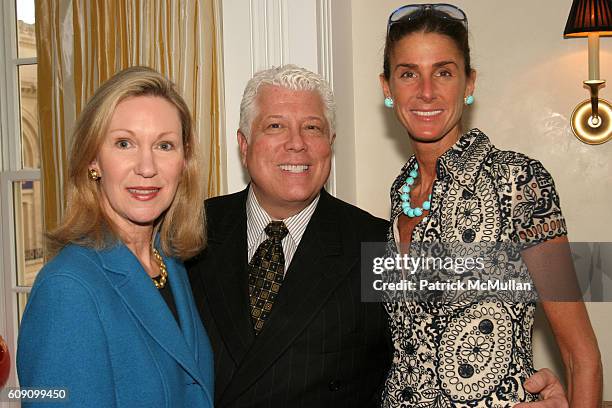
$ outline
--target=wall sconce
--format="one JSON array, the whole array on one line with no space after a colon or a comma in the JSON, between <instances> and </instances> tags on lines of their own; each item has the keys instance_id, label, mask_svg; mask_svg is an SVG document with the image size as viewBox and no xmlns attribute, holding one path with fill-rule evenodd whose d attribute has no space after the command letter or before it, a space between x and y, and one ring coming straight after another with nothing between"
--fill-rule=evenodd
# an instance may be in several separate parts
<instances>
[{"instance_id":1,"label":"wall sconce","mask_svg":"<svg viewBox=\"0 0 612 408\"><path fill-rule=\"evenodd\" d=\"M583 82L590 90L590 98L580 103L572 113L571 122L572 129L576 137L583 142L589 144L603 144L612 138L612 107L609 102L598 97L600 88L605 86L606 81L601 79L599 75L599 36L612 36L612 0L574 0L571 9L564 32L564 38L577 37L588 37L589 80Z\"/></svg>"}]
</instances>

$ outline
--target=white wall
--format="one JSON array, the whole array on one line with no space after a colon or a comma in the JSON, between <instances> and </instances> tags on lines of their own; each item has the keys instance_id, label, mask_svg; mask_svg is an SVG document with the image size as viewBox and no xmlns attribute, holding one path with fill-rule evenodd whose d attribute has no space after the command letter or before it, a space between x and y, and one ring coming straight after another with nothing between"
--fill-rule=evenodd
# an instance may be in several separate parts
<instances>
[{"instance_id":1,"label":"white wall","mask_svg":"<svg viewBox=\"0 0 612 408\"><path fill-rule=\"evenodd\" d=\"M572 0L454 0L468 15L474 68L479 71L470 123L487 133L498 147L520 151L540 160L554 176L567 222L571 241L612 241L612 142L599 146L588 146L575 139L568 124L569 117L576 104L589 96L581 84L588 76L586 39L563 40L562 34ZM386 219L389 212L389 186L410 154L406 137L390 112L383 107L378 75L381 71L386 22L389 12L404 4L406 0L352 0L354 98L356 177L356 205ZM612 303L588 304L604 360L605 399L612 400L612 327L610 320ZM562 368L545 320L540 315L536 326L534 351L536 366L552 366L561 372ZM612 38L601 38L601 76L612 81ZM602 91L602 97L612 100L612 86ZM337 161L339 170L344 164Z\"/></svg>"}]
</instances>

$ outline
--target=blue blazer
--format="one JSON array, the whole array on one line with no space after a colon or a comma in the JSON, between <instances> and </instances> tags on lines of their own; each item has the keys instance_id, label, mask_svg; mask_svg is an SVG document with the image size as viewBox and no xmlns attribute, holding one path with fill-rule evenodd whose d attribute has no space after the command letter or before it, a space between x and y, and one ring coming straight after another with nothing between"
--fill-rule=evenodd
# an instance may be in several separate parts
<instances>
[{"instance_id":1,"label":"blue blazer","mask_svg":"<svg viewBox=\"0 0 612 408\"><path fill-rule=\"evenodd\" d=\"M29 298L22 321L18 340L17 367L21 387L66 388L70 397L66 405L56 404L50 406L106 407L213 407L213 362L211 346L196 309L184 267L179 260L164 257L180 323L180 327L153 283L131 251L120 242L116 246L100 251L73 245L68 246L40 271Z\"/></svg>"}]
</instances>

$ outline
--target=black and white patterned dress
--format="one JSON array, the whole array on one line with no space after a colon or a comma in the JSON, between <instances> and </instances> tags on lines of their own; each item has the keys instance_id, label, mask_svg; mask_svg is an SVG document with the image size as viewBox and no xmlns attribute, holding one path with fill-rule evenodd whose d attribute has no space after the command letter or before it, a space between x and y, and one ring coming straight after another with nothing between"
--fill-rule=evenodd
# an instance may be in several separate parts
<instances>
[{"instance_id":1,"label":"black and white patterned dress","mask_svg":"<svg viewBox=\"0 0 612 408\"><path fill-rule=\"evenodd\" d=\"M519 402L536 400L523 387L524 380L534 373L531 342L535 303L531 301L515 301L498 297L494 299L452 300L443 303L407 300L386 303L394 348L393 364L386 380L382 407L448 408L453 407L509 407ZM431 210L413 230L411 247L424 243L484 243L507 242L524 248L566 234L566 227L552 178L539 162L519 153L497 150L480 130L473 129L462 136L455 145L439 158L436 169L437 177L432 188ZM398 240L397 220L402 211L399 192L415 161L414 155L403 168L391 189L392 208L388 247L396 249ZM529 274L520 256L520 250L486 262L515 273L517 277L528 278Z\"/></svg>"}]
</instances>

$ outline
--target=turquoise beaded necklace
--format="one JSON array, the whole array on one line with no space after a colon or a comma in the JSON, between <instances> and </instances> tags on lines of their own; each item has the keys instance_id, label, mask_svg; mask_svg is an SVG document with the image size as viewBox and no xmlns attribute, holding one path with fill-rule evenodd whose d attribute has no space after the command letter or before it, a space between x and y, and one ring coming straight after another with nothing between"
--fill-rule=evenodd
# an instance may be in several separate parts
<instances>
[{"instance_id":1,"label":"turquoise beaded necklace","mask_svg":"<svg viewBox=\"0 0 612 408\"><path fill-rule=\"evenodd\" d=\"M406 179L405 182L400 191L400 195L402 210L405 215L411 218L418 217L422 215L424 210L429 210L431 207L431 194L428 195L428 199L422 203L422 207L411 207L410 200L410 196L411 186L414 184L415 180L418 176L418 164L416 161L413 168L409 173L409 175Z\"/></svg>"}]
</instances>

